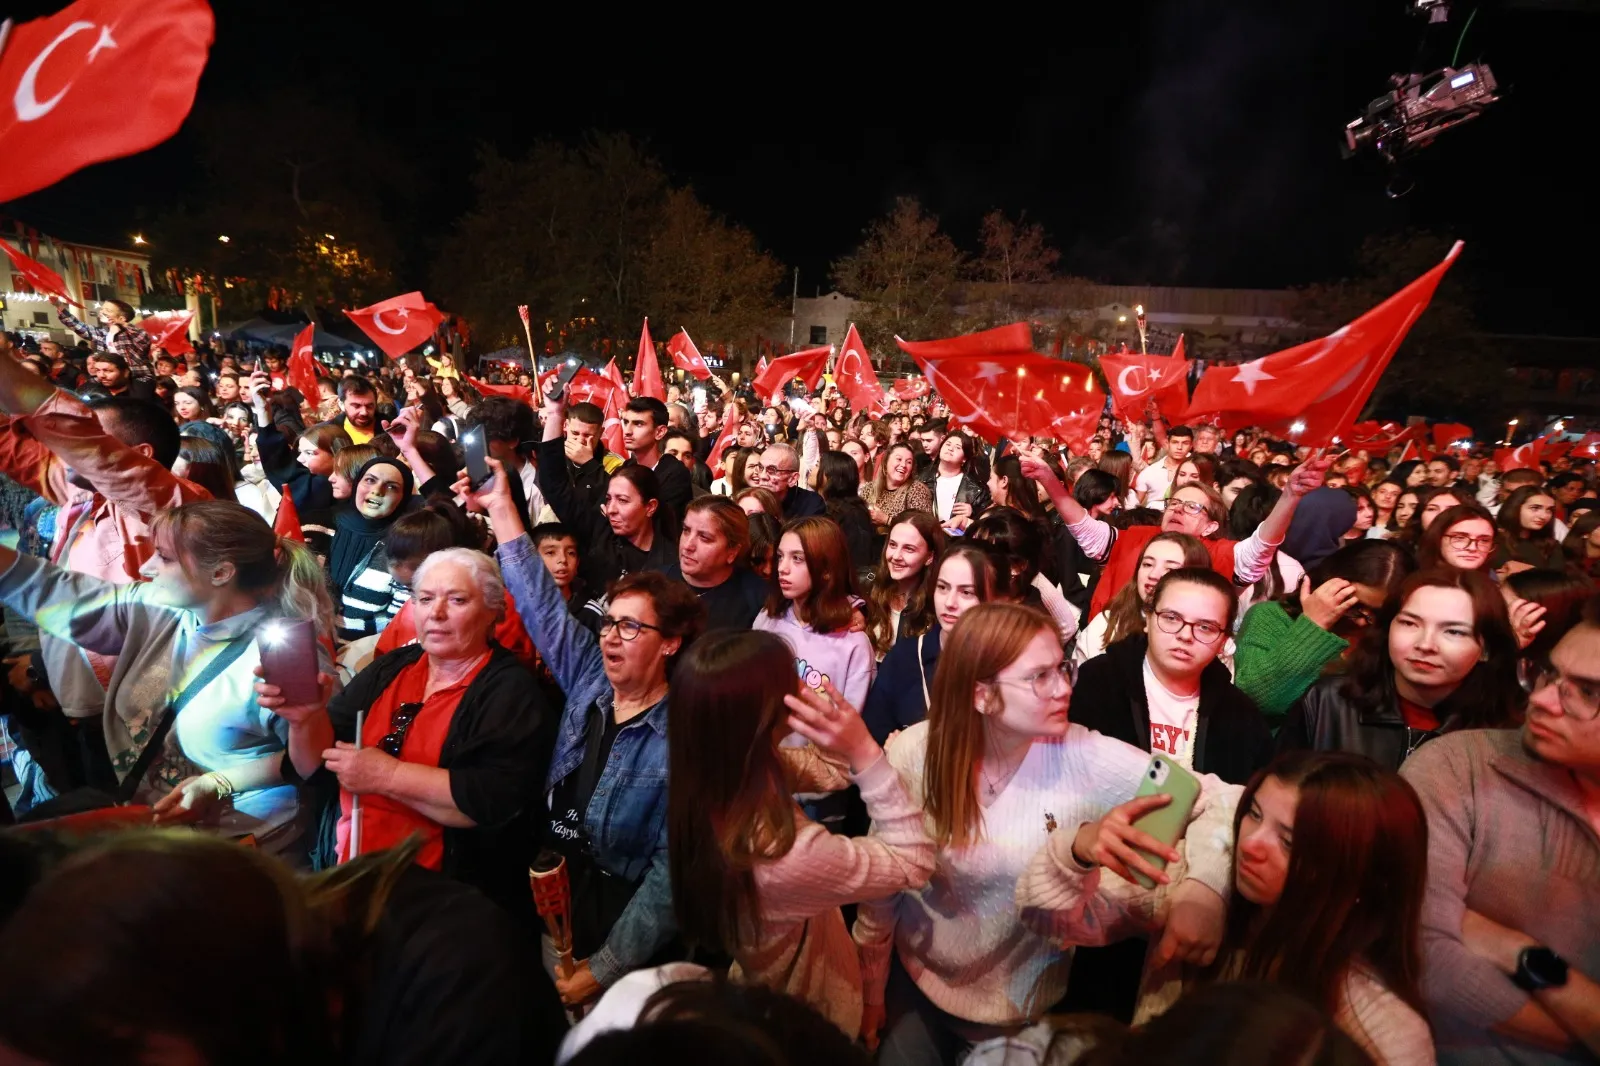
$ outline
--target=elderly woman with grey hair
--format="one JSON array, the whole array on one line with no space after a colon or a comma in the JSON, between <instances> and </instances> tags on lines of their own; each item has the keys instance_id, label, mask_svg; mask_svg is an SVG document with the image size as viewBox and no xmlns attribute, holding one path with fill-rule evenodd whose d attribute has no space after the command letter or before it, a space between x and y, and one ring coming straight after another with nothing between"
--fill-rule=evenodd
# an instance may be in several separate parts
<instances>
[{"instance_id":1,"label":"elderly woman with grey hair","mask_svg":"<svg viewBox=\"0 0 1600 1066\"><path fill-rule=\"evenodd\" d=\"M527 877L531 844L542 813L538 785L544 773L551 717L533 678L512 653L489 641L504 608L505 591L498 565L487 555L465 548L450 548L430 554L416 569L411 588L418 641L377 658L325 707L336 738L316 776L329 785L338 778L337 834L324 834L323 862L348 861L352 852L352 830L358 825L359 852L366 853L398 844L414 834L422 839L418 863L470 884L525 919L534 923ZM324 712L320 707L289 708L264 693L260 701L288 720Z\"/></svg>"}]
</instances>

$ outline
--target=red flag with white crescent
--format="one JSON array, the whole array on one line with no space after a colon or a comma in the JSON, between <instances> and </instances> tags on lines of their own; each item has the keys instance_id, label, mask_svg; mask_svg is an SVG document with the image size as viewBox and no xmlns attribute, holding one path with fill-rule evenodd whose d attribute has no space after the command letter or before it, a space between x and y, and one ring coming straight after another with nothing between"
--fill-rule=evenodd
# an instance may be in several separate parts
<instances>
[{"instance_id":1,"label":"red flag with white crescent","mask_svg":"<svg viewBox=\"0 0 1600 1066\"><path fill-rule=\"evenodd\" d=\"M158 347L172 355L185 355L194 353L194 349L188 338L188 329L194 317L194 312L161 312L146 317L140 324L151 337L152 348Z\"/></svg>"},{"instance_id":2,"label":"red flag with white crescent","mask_svg":"<svg viewBox=\"0 0 1600 1066\"><path fill-rule=\"evenodd\" d=\"M702 381L711 379L711 373L694 343L685 330L680 329L667 343L665 347L675 366L680 368Z\"/></svg>"},{"instance_id":3,"label":"red flag with white crescent","mask_svg":"<svg viewBox=\"0 0 1600 1066\"><path fill-rule=\"evenodd\" d=\"M728 448L736 443L739 420L731 417L725 417L723 426L707 457L707 466L715 478L724 476L722 458Z\"/></svg>"},{"instance_id":4,"label":"red flag with white crescent","mask_svg":"<svg viewBox=\"0 0 1600 1066\"><path fill-rule=\"evenodd\" d=\"M206 0L80 0L56 14L10 27L0 24L0 160L0 202L12 200L51 185L87 165L144 151L174 135L190 111L213 37L214 19Z\"/></svg>"},{"instance_id":5,"label":"red flag with white crescent","mask_svg":"<svg viewBox=\"0 0 1600 1066\"><path fill-rule=\"evenodd\" d=\"M1523 469L1540 470L1539 464L1552 436L1544 436L1518 446L1499 449L1495 452L1495 461L1500 473L1515 469Z\"/></svg>"},{"instance_id":6,"label":"red flag with white crescent","mask_svg":"<svg viewBox=\"0 0 1600 1066\"><path fill-rule=\"evenodd\" d=\"M622 427L621 416L625 401L625 391L614 389L607 395L604 407L604 419L602 433L602 441L607 449L618 456L627 456L627 450Z\"/></svg>"},{"instance_id":7,"label":"red flag with white crescent","mask_svg":"<svg viewBox=\"0 0 1600 1066\"><path fill-rule=\"evenodd\" d=\"M854 411L875 413L887 408L887 400L867 351L854 324L850 323L834 373L835 382Z\"/></svg>"},{"instance_id":8,"label":"red flag with white crescent","mask_svg":"<svg viewBox=\"0 0 1600 1066\"><path fill-rule=\"evenodd\" d=\"M610 380L626 394L627 390L627 384L613 357L606 365L600 374Z\"/></svg>"},{"instance_id":9,"label":"red flag with white crescent","mask_svg":"<svg viewBox=\"0 0 1600 1066\"><path fill-rule=\"evenodd\" d=\"M637 397L646 396L653 397L664 402L667 397L658 360L648 326L648 318L645 318L636 359L632 390L632 394Z\"/></svg>"},{"instance_id":10,"label":"red flag with white crescent","mask_svg":"<svg viewBox=\"0 0 1600 1066\"><path fill-rule=\"evenodd\" d=\"M795 378L801 378L808 389L814 390L820 381L833 348L822 346L778 357L772 360L751 385L758 397L769 400L781 394L784 388Z\"/></svg>"},{"instance_id":11,"label":"red flag with white crescent","mask_svg":"<svg viewBox=\"0 0 1600 1066\"><path fill-rule=\"evenodd\" d=\"M1171 356L1109 353L1101 356L1101 366L1109 386L1113 412L1119 418L1130 421L1143 421L1149 405L1153 403L1160 414L1171 422L1183 413L1188 400L1186 377L1188 366L1181 360L1175 363Z\"/></svg>"},{"instance_id":12,"label":"red flag with white crescent","mask_svg":"<svg viewBox=\"0 0 1600 1066\"><path fill-rule=\"evenodd\" d=\"M398 358L421 345L432 337L444 315L418 291L397 296L363 308L343 312L391 358Z\"/></svg>"},{"instance_id":13,"label":"red flag with white crescent","mask_svg":"<svg viewBox=\"0 0 1600 1066\"><path fill-rule=\"evenodd\" d=\"M320 371L314 356L315 323L309 323L295 336L286 368L290 383L299 390L309 403L316 406L321 399L317 381Z\"/></svg>"},{"instance_id":14,"label":"red flag with white crescent","mask_svg":"<svg viewBox=\"0 0 1600 1066\"><path fill-rule=\"evenodd\" d=\"M1460 252L1462 244L1457 242L1442 262L1373 309L1328 336L1236 366L1207 366L1183 418L1189 422L1212 416L1228 431L1256 424L1299 445L1326 445L1353 425L1394 354Z\"/></svg>"},{"instance_id":15,"label":"red flag with white crescent","mask_svg":"<svg viewBox=\"0 0 1600 1066\"><path fill-rule=\"evenodd\" d=\"M1049 437L1064 440L1079 450L1084 447L1098 425L1106 400L1088 367L1032 353L1006 356L957 355L913 356L949 409L951 421L964 426L990 442L1025 436Z\"/></svg>"},{"instance_id":16,"label":"red flag with white crescent","mask_svg":"<svg viewBox=\"0 0 1600 1066\"><path fill-rule=\"evenodd\" d=\"M11 245L8 241L0 239L0 247L26 282L40 294L58 297L81 307L81 302L72 298L62 277L57 273Z\"/></svg>"},{"instance_id":17,"label":"red flag with white crescent","mask_svg":"<svg viewBox=\"0 0 1600 1066\"><path fill-rule=\"evenodd\" d=\"M768 360L764 356L759 358L755 371L755 378L758 379L765 373L768 366Z\"/></svg>"}]
</instances>

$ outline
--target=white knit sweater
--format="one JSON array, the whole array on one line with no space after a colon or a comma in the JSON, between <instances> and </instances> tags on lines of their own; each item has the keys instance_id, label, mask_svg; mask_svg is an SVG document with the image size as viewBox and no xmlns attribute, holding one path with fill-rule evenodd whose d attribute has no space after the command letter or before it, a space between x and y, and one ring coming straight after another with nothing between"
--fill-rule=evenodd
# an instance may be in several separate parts
<instances>
[{"instance_id":1,"label":"white knit sweater","mask_svg":"<svg viewBox=\"0 0 1600 1066\"><path fill-rule=\"evenodd\" d=\"M854 932L861 953L865 1001L881 1004L892 941L908 973L934 1005L957 1017L982 1024L1011 1025L1036 1020L1065 993L1072 946L1025 926L1014 899L1018 880L1047 839L1050 819L1063 829L1091 821L1134 796L1150 757L1146 752L1073 724L1061 740L1034 742L1010 783L983 813L980 842L961 849L940 849L934 875L925 888L861 906ZM1232 802L1216 802L1220 796L1236 799L1239 789L1202 774L1203 790L1188 831L1192 876L1226 897L1231 881ZM889 745L888 758L901 774L914 801L922 805L927 722L907 728Z\"/></svg>"}]
</instances>

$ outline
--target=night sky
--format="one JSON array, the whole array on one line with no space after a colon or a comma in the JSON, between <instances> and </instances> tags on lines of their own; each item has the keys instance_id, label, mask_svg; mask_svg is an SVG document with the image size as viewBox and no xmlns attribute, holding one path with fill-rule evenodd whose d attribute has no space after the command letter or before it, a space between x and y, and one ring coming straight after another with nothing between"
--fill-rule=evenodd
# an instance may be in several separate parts
<instances>
[{"instance_id":1,"label":"night sky","mask_svg":"<svg viewBox=\"0 0 1600 1066\"><path fill-rule=\"evenodd\" d=\"M1483 8L1465 39L1461 58L1487 60L1508 95L1479 121L1449 133L1416 159L1414 193L1387 200L1382 168L1339 158L1340 129L1399 72L1446 63L1472 4L1458 3L1449 26L1429 37L1402 0L1297 0L1293 4L1200 0L1060 6L1055 16L1022 16L1020 9L901 9L910 26L843 16L850 8L799 6L713 18L665 7L648 17L603 5L545 5L513 17L483 3L444 4L418 19L403 4L218 2L218 40L200 91L200 108L210 101L265 98L286 80L347 100L417 160L433 210L406 223L424 247L466 206L476 145L516 153L541 136L575 138L588 128L629 130L716 210L749 227L787 266L800 268L803 296L827 285L826 268L898 194L917 194L959 242L971 246L979 217L994 206L1041 221L1063 254L1062 268L1106 282L1275 287L1340 277L1363 235L1416 225L1463 238L1483 324L1509 333L1600 334L1600 306L1588 289L1600 215L1593 208L1594 177L1577 148L1593 128L1600 3ZM97 166L9 210L63 236L116 241L139 219L181 200L194 180L195 144L188 131L142 157ZM57 4L11 5L25 19Z\"/></svg>"}]
</instances>

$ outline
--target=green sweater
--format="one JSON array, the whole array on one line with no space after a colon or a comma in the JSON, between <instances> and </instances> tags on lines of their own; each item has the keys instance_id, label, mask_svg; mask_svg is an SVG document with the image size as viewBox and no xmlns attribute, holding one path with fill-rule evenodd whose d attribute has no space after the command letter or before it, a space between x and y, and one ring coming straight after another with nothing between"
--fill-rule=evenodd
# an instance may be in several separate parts
<instances>
[{"instance_id":1,"label":"green sweater","mask_svg":"<svg viewBox=\"0 0 1600 1066\"><path fill-rule=\"evenodd\" d=\"M1289 709L1320 676L1328 663L1342 655L1348 646L1346 640L1320 627L1303 614L1291 619L1279 602L1269 601L1254 605L1246 613L1236 637L1235 685L1253 699L1275 729Z\"/></svg>"}]
</instances>

